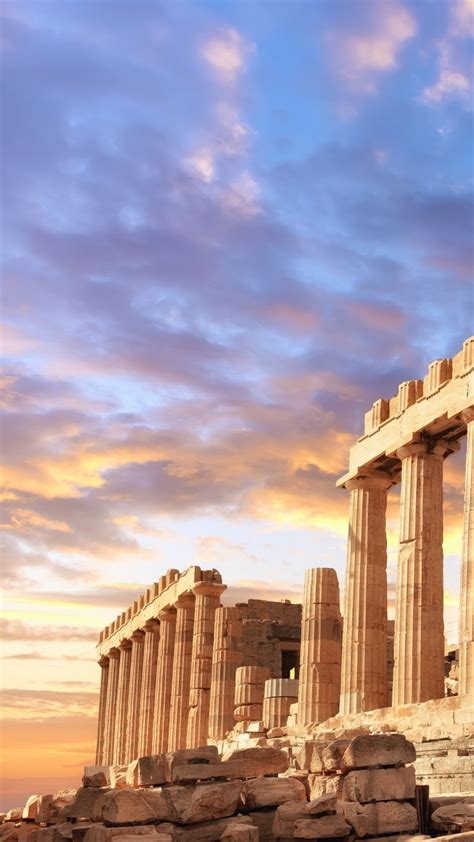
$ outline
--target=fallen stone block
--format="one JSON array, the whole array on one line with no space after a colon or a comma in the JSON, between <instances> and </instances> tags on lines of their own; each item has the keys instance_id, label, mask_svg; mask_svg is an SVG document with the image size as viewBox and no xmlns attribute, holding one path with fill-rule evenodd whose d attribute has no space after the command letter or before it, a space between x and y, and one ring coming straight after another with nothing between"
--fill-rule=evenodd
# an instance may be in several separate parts
<instances>
[{"instance_id":1,"label":"fallen stone block","mask_svg":"<svg viewBox=\"0 0 474 842\"><path fill-rule=\"evenodd\" d=\"M92 816L93 820L112 825L119 825L165 821L170 819L168 802L164 798L161 790L145 790L117 789L108 791L97 799L94 805ZM86 842L92 842L88 838L86 833Z\"/></svg>"},{"instance_id":2,"label":"fallen stone block","mask_svg":"<svg viewBox=\"0 0 474 842\"><path fill-rule=\"evenodd\" d=\"M126 788L128 785L126 781L127 773L128 769L128 765L120 764L122 765L114 765L110 767L110 784L111 788L115 789L122 788Z\"/></svg>"},{"instance_id":3,"label":"fallen stone block","mask_svg":"<svg viewBox=\"0 0 474 842\"><path fill-rule=\"evenodd\" d=\"M12 837L15 832L15 835L17 830L15 822L9 821L5 821L0 827L0 840L6 840L11 837Z\"/></svg>"},{"instance_id":4,"label":"fallen stone block","mask_svg":"<svg viewBox=\"0 0 474 842\"><path fill-rule=\"evenodd\" d=\"M328 793L334 793L337 791L340 775L332 775L308 774L309 798L312 799L317 798Z\"/></svg>"},{"instance_id":5,"label":"fallen stone block","mask_svg":"<svg viewBox=\"0 0 474 842\"><path fill-rule=\"evenodd\" d=\"M335 794L332 793L323 795L320 797L313 799L309 802L308 814L312 816L318 816L335 813L337 805L337 798Z\"/></svg>"},{"instance_id":6,"label":"fallen stone block","mask_svg":"<svg viewBox=\"0 0 474 842\"><path fill-rule=\"evenodd\" d=\"M308 818L298 819L295 823L294 834L294 838L318 839L322 837L323 839L344 837L349 835L351 831L351 827L342 816L337 815L330 815L313 818Z\"/></svg>"},{"instance_id":7,"label":"fallen stone block","mask_svg":"<svg viewBox=\"0 0 474 842\"><path fill-rule=\"evenodd\" d=\"M222 840L227 840L227 842L259 842L259 831L257 827L250 825L246 825L234 823L229 825L224 831L220 838Z\"/></svg>"},{"instance_id":8,"label":"fallen stone block","mask_svg":"<svg viewBox=\"0 0 474 842\"><path fill-rule=\"evenodd\" d=\"M16 808L12 808L7 812L6 816L6 820L9 821L20 821L22 818L22 814L23 810L19 807L14 807Z\"/></svg>"},{"instance_id":9,"label":"fallen stone block","mask_svg":"<svg viewBox=\"0 0 474 842\"><path fill-rule=\"evenodd\" d=\"M340 771L342 764L342 759L351 742L350 740L343 739L339 739L331 742L322 749L321 759L322 761L323 771ZM314 770L318 772L322 770Z\"/></svg>"},{"instance_id":10,"label":"fallen stone block","mask_svg":"<svg viewBox=\"0 0 474 842\"><path fill-rule=\"evenodd\" d=\"M168 775L167 780L171 781L171 774L174 767L197 763L201 764L212 763L216 763L220 761L219 754L217 746L205 746L194 749L185 749L169 752L163 755L166 765Z\"/></svg>"},{"instance_id":11,"label":"fallen stone block","mask_svg":"<svg viewBox=\"0 0 474 842\"><path fill-rule=\"evenodd\" d=\"M277 808L274 819L272 828L274 837L278 839L283 838L293 838L294 834L295 824L297 820L306 818L309 814L309 804L306 802L287 802Z\"/></svg>"},{"instance_id":12,"label":"fallen stone block","mask_svg":"<svg viewBox=\"0 0 474 842\"><path fill-rule=\"evenodd\" d=\"M385 801L385 802L361 804L354 802L339 802L338 809L354 829L358 836L378 836L386 834L403 833L412 833L418 830L417 812L414 806L407 802L399 801Z\"/></svg>"},{"instance_id":13,"label":"fallen stone block","mask_svg":"<svg viewBox=\"0 0 474 842\"><path fill-rule=\"evenodd\" d=\"M463 831L474 831L474 802L461 800L453 804L440 807L435 810L431 816L431 821L433 828L436 832L455 833Z\"/></svg>"},{"instance_id":14,"label":"fallen stone block","mask_svg":"<svg viewBox=\"0 0 474 842\"><path fill-rule=\"evenodd\" d=\"M218 842L221 838L222 834L230 824L235 827L236 824L247 826L251 824L247 816L231 816L233 817L215 820L187 826L173 826L173 842ZM162 825L158 825L157 830L161 831Z\"/></svg>"},{"instance_id":15,"label":"fallen stone block","mask_svg":"<svg viewBox=\"0 0 474 842\"><path fill-rule=\"evenodd\" d=\"M62 813L66 818L85 819L83 818L91 819L96 801L102 797L105 793L109 791L108 787L98 789L90 787L80 787L77 791L73 799L62 809Z\"/></svg>"},{"instance_id":16,"label":"fallen stone block","mask_svg":"<svg viewBox=\"0 0 474 842\"><path fill-rule=\"evenodd\" d=\"M341 769L346 770L383 766L398 766L413 762L416 758L416 753L414 745L408 741L403 735L398 733L389 735L381 734L367 734L355 737L350 743L343 755L341 763Z\"/></svg>"},{"instance_id":17,"label":"fallen stone block","mask_svg":"<svg viewBox=\"0 0 474 842\"><path fill-rule=\"evenodd\" d=\"M77 792L76 788L71 790L61 790L56 793L50 798L46 796L46 802L40 804L38 816L38 821L50 824L57 824L64 821L66 808L74 801Z\"/></svg>"},{"instance_id":18,"label":"fallen stone block","mask_svg":"<svg viewBox=\"0 0 474 842\"><path fill-rule=\"evenodd\" d=\"M206 821L231 816L237 809L239 803L242 786L242 781L231 781L208 784L202 784L192 787L171 786L163 790L162 794L167 806L166 819L181 824L187 824Z\"/></svg>"},{"instance_id":19,"label":"fallen stone block","mask_svg":"<svg viewBox=\"0 0 474 842\"><path fill-rule=\"evenodd\" d=\"M106 826L102 824L95 823L89 826L84 837L84 842L111 842L112 838L118 839L124 835L127 835L133 832L134 836L147 836L154 835L157 831L157 825L150 824L146 825L136 825L131 827L130 825L120 826ZM173 829L173 825L169 824L165 828L167 832ZM163 824L158 827L163 827Z\"/></svg>"},{"instance_id":20,"label":"fallen stone block","mask_svg":"<svg viewBox=\"0 0 474 842\"><path fill-rule=\"evenodd\" d=\"M248 810L270 807L275 807L289 801L302 801L306 802L306 791L304 785L299 781L294 778L270 778L260 777L252 780L244 782L241 793L241 799L243 807Z\"/></svg>"},{"instance_id":21,"label":"fallen stone block","mask_svg":"<svg viewBox=\"0 0 474 842\"><path fill-rule=\"evenodd\" d=\"M197 764L190 764L182 766L175 766L171 771L171 783L186 783L198 781L204 781L217 778L240 778L244 777L245 765L242 761L226 761L221 763Z\"/></svg>"},{"instance_id":22,"label":"fallen stone block","mask_svg":"<svg viewBox=\"0 0 474 842\"><path fill-rule=\"evenodd\" d=\"M286 729L285 729L281 727L276 727L269 729L267 732L267 738L269 739L273 738L277 738L286 736Z\"/></svg>"},{"instance_id":23,"label":"fallen stone block","mask_svg":"<svg viewBox=\"0 0 474 842\"><path fill-rule=\"evenodd\" d=\"M354 770L340 777L337 793L340 799L346 801L357 801L362 803L380 801L408 800L415 798L415 771L413 766L407 767Z\"/></svg>"},{"instance_id":24,"label":"fallen stone block","mask_svg":"<svg viewBox=\"0 0 474 842\"><path fill-rule=\"evenodd\" d=\"M82 780L82 785L85 787L100 788L110 785L110 766L86 766L84 769L84 774Z\"/></svg>"},{"instance_id":25,"label":"fallen stone block","mask_svg":"<svg viewBox=\"0 0 474 842\"><path fill-rule=\"evenodd\" d=\"M267 809L265 810L252 812L248 813L248 817L258 829L259 833L259 842L274 842L273 828L273 824L277 810L271 809Z\"/></svg>"},{"instance_id":26,"label":"fallen stone block","mask_svg":"<svg viewBox=\"0 0 474 842\"><path fill-rule=\"evenodd\" d=\"M128 766L126 776L126 785L133 787L139 787L158 786L163 784L170 780L168 772L168 767L164 754L141 757L131 762Z\"/></svg>"},{"instance_id":27,"label":"fallen stone block","mask_svg":"<svg viewBox=\"0 0 474 842\"><path fill-rule=\"evenodd\" d=\"M52 806L53 794L43 794L39 796L38 806L37 821L40 823L47 823L51 817L52 811Z\"/></svg>"},{"instance_id":28,"label":"fallen stone block","mask_svg":"<svg viewBox=\"0 0 474 842\"><path fill-rule=\"evenodd\" d=\"M224 755L222 759L224 762L242 760L244 773L244 777L256 777L263 775L279 774L287 769L289 765L288 755L281 750L270 747L252 747L232 750Z\"/></svg>"}]
</instances>

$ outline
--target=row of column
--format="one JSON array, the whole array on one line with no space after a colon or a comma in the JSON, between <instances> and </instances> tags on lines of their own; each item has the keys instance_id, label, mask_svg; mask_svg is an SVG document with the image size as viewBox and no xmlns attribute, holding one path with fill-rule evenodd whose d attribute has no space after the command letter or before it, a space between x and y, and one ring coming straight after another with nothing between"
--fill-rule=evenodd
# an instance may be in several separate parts
<instances>
[{"instance_id":1,"label":"row of column","mask_svg":"<svg viewBox=\"0 0 474 842\"><path fill-rule=\"evenodd\" d=\"M401 464L400 534L396 593L393 695L392 706L419 702L442 697L444 692L443 555L443 458L458 447L456 442L426 440L403 447L396 452ZM350 506L342 660L340 712L346 714L387 706L387 584L386 515L387 491L393 481L383 472L373 471L345 483L350 492ZM459 693L464 696L474 692L474 409L462 413L467 429L467 452L466 461L459 639Z\"/></svg>"},{"instance_id":2,"label":"row of column","mask_svg":"<svg viewBox=\"0 0 474 842\"><path fill-rule=\"evenodd\" d=\"M157 618L152 620L100 660L101 679L96 763L101 764L124 764L137 757L206 744L209 727L213 645L215 616L225 585L204 581L196 584L191 593L180 596L174 606L160 612Z\"/></svg>"}]
</instances>

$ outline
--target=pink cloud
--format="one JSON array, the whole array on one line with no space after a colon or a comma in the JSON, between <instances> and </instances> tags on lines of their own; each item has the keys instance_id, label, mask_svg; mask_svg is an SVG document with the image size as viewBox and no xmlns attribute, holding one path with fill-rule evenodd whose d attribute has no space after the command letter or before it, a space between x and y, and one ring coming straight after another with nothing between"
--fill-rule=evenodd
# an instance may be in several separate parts
<instances>
[{"instance_id":1,"label":"pink cloud","mask_svg":"<svg viewBox=\"0 0 474 842\"><path fill-rule=\"evenodd\" d=\"M210 36L201 43L199 52L201 56L212 70L218 80L225 83L233 83L245 69L248 58L255 50L255 45L247 41L236 29L229 27L221 30L216 34Z\"/></svg>"}]
</instances>

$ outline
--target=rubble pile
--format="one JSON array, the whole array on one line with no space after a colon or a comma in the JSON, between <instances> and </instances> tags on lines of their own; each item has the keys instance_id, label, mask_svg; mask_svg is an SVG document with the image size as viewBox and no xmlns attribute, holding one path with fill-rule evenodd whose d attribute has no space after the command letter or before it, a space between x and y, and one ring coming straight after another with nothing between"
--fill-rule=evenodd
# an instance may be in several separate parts
<instances>
[{"instance_id":1,"label":"rubble pile","mask_svg":"<svg viewBox=\"0 0 474 842\"><path fill-rule=\"evenodd\" d=\"M127 766L94 766L85 768L81 786L76 790L64 790L54 794L31 795L23 809L10 810L0 826L0 842L180 842L211 842L222 839L228 842L282 842L292 839L318 839L345 842L367 838L368 842L391 842L429 838L417 836L418 823L415 796L414 746L401 734L356 735L352 740L308 741L294 757L289 746L286 751L270 746L236 748L220 756L216 745L138 758ZM432 827L434 835L457 833L460 841L467 840L474 827L474 799L451 799L433 804Z\"/></svg>"}]
</instances>

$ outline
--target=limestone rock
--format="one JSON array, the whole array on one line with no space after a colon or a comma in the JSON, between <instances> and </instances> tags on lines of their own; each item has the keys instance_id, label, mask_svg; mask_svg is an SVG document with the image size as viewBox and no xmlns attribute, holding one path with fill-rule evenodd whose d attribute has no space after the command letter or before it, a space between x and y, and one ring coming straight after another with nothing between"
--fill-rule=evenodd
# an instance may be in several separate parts
<instances>
[{"instance_id":1,"label":"limestone rock","mask_svg":"<svg viewBox=\"0 0 474 842\"><path fill-rule=\"evenodd\" d=\"M37 818L39 807L39 803L40 795L31 795L27 800L22 812L22 818L28 820L36 820Z\"/></svg>"},{"instance_id":2,"label":"limestone rock","mask_svg":"<svg viewBox=\"0 0 474 842\"><path fill-rule=\"evenodd\" d=\"M115 789L120 788L124 788L128 786L126 782L127 773L128 769L128 764L126 765L114 765L110 767L110 784L111 788Z\"/></svg>"},{"instance_id":3,"label":"limestone rock","mask_svg":"<svg viewBox=\"0 0 474 842\"><path fill-rule=\"evenodd\" d=\"M323 816L316 818L306 818L300 819L295 822L294 837L299 838L313 839L322 838L333 838L344 837L350 834L351 828L342 816L336 814Z\"/></svg>"},{"instance_id":4,"label":"limestone rock","mask_svg":"<svg viewBox=\"0 0 474 842\"><path fill-rule=\"evenodd\" d=\"M317 798L325 794L334 793L338 790L339 775L331 775L309 774L308 777L309 795L310 799Z\"/></svg>"},{"instance_id":5,"label":"limestone rock","mask_svg":"<svg viewBox=\"0 0 474 842\"><path fill-rule=\"evenodd\" d=\"M175 766L171 772L171 783L186 783L221 778L239 778L244 776L244 764L240 761L230 761L227 762L203 764L199 763L194 763L182 766Z\"/></svg>"},{"instance_id":6,"label":"limestone rock","mask_svg":"<svg viewBox=\"0 0 474 842\"><path fill-rule=\"evenodd\" d=\"M182 824L201 822L231 816L237 809L239 803L242 786L241 780L209 784L203 784L192 787L171 786L164 789L162 794L167 806L167 816L169 820Z\"/></svg>"},{"instance_id":7,"label":"limestone rock","mask_svg":"<svg viewBox=\"0 0 474 842\"><path fill-rule=\"evenodd\" d=\"M247 781L243 784L241 796L242 802L244 807L249 810L277 806L289 801L306 801L306 791L304 785L299 781L293 778L270 778L260 777L253 780Z\"/></svg>"},{"instance_id":8,"label":"limestone rock","mask_svg":"<svg viewBox=\"0 0 474 842\"><path fill-rule=\"evenodd\" d=\"M414 745L406 739L404 735L396 733L391 735L379 734L368 734L355 737L350 743L343 755L341 767L344 770L382 766L398 766L413 762L416 758L416 753Z\"/></svg>"},{"instance_id":9,"label":"limestone rock","mask_svg":"<svg viewBox=\"0 0 474 842\"><path fill-rule=\"evenodd\" d=\"M163 796L161 790L142 790L136 791L129 789L115 789L105 793L95 802L92 817L94 821L101 821L111 825L115 825L164 821L169 820L169 807ZM90 841L86 834L86 842Z\"/></svg>"},{"instance_id":10,"label":"limestone rock","mask_svg":"<svg viewBox=\"0 0 474 842\"><path fill-rule=\"evenodd\" d=\"M248 813L248 817L259 830L259 842L274 842L273 828L273 824L276 814L276 810L268 809L265 810Z\"/></svg>"},{"instance_id":11,"label":"limestone rock","mask_svg":"<svg viewBox=\"0 0 474 842\"><path fill-rule=\"evenodd\" d=\"M169 778L167 775L167 765L165 755L161 754L141 757L131 762L127 768L126 779L127 785L132 787L153 786L157 786L165 783Z\"/></svg>"},{"instance_id":12,"label":"limestone rock","mask_svg":"<svg viewBox=\"0 0 474 842\"><path fill-rule=\"evenodd\" d=\"M10 822L8 821L3 823L0 827L0 841L5 842L9 839L11 840L17 836L17 828L15 822Z\"/></svg>"},{"instance_id":13,"label":"limestone rock","mask_svg":"<svg viewBox=\"0 0 474 842\"><path fill-rule=\"evenodd\" d=\"M172 780L171 774L175 766L180 766L197 763L202 764L219 762L219 754L217 746L205 746L194 749L185 749L169 752L163 755L166 764L168 781Z\"/></svg>"},{"instance_id":14,"label":"limestone rock","mask_svg":"<svg viewBox=\"0 0 474 842\"><path fill-rule=\"evenodd\" d=\"M22 808L18 807L14 807L16 808L12 808L7 812L6 816L6 820L9 821L20 821L22 818Z\"/></svg>"},{"instance_id":15,"label":"limestone rock","mask_svg":"<svg viewBox=\"0 0 474 842\"><path fill-rule=\"evenodd\" d=\"M104 794L109 791L108 787L104 788L80 787L73 798L68 805L63 808L62 813L65 817L78 819L83 818L91 818L94 810L94 806L97 800L101 798Z\"/></svg>"},{"instance_id":16,"label":"limestone rock","mask_svg":"<svg viewBox=\"0 0 474 842\"><path fill-rule=\"evenodd\" d=\"M127 835L133 832L134 836L148 836L156 833L159 826L161 832L162 825L136 825L131 828L130 825L122 826L117 826L107 827L102 824L95 823L88 827L84 838L84 842L111 842L113 836L116 840L124 835ZM172 825L165 825L165 831L174 829Z\"/></svg>"},{"instance_id":17,"label":"limestone rock","mask_svg":"<svg viewBox=\"0 0 474 842\"><path fill-rule=\"evenodd\" d=\"M474 803L470 800L461 800L454 804L443 806L438 808L432 813L431 820L434 829L438 832L453 833L457 833L461 831L474 831Z\"/></svg>"},{"instance_id":18,"label":"limestone rock","mask_svg":"<svg viewBox=\"0 0 474 842\"><path fill-rule=\"evenodd\" d=\"M286 736L286 729L282 727L275 727L268 730L267 734L267 738L269 739L282 737Z\"/></svg>"},{"instance_id":19,"label":"limestone rock","mask_svg":"<svg viewBox=\"0 0 474 842\"><path fill-rule=\"evenodd\" d=\"M235 824L230 824L224 831L220 838L222 840L227 840L227 842L259 842L259 831L257 827L251 825Z\"/></svg>"},{"instance_id":20,"label":"limestone rock","mask_svg":"<svg viewBox=\"0 0 474 842\"><path fill-rule=\"evenodd\" d=\"M361 804L354 802L339 802L338 808L359 836L369 835L374 836L397 833L412 833L417 831L418 823L416 809L410 803L397 801L385 801L385 802Z\"/></svg>"},{"instance_id":21,"label":"limestone rock","mask_svg":"<svg viewBox=\"0 0 474 842\"><path fill-rule=\"evenodd\" d=\"M238 760L243 761L243 768L244 772L243 777L256 777L260 775L275 774L285 771L288 767L289 763L287 755L281 750L269 747L254 747L232 750L226 753L223 757L223 761Z\"/></svg>"},{"instance_id":22,"label":"limestone rock","mask_svg":"<svg viewBox=\"0 0 474 842\"><path fill-rule=\"evenodd\" d=\"M93 766L88 766L84 767L84 774L82 780L82 785L85 787L101 788L110 785L110 766L99 766L95 765Z\"/></svg>"},{"instance_id":23,"label":"limestone rock","mask_svg":"<svg viewBox=\"0 0 474 842\"><path fill-rule=\"evenodd\" d=\"M53 794L43 794L39 796L37 819L38 822L47 823L51 815L52 802L53 798Z\"/></svg>"},{"instance_id":24,"label":"limestone rock","mask_svg":"<svg viewBox=\"0 0 474 842\"><path fill-rule=\"evenodd\" d=\"M335 813L337 804L336 794L330 793L314 799L309 802L308 814L312 816L318 816L326 814Z\"/></svg>"},{"instance_id":25,"label":"limestone rock","mask_svg":"<svg viewBox=\"0 0 474 842\"><path fill-rule=\"evenodd\" d=\"M409 767L387 768L356 770L340 777L338 795L343 801L357 801L362 803L380 801L408 800L415 798L415 773L414 766Z\"/></svg>"},{"instance_id":26,"label":"limestone rock","mask_svg":"<svg viewBox=\"0 0 474 842\"><path fill-rule=\"evenodd\" d=\"M326 771L337 771L341 769L342 759L351 742L350 740L342 739L337 739L327 745L322 751L322 759L323 769Z\"/></svg>"},{"instance_id":27,"label":"limestone rock","mask_svg":"<svg viewBox=\"0 0 474 842\"><path fill-rule=\"evenodd\" d=\"M47 801L44 806L40 806L38 821L53 822L65 817L65 811L70 804L74 801L77 791L78 790L61 790L54 794L48 804ZM43 818L43 814L47 814L48 818Z\"/></svg>"},{"instance_id":28,"label":"limestone rock","mask_svg":"<svg viewBox=\"0 0 474 842\"><path fill-rule=\"evenodd\" d=\"M173 838L174 842L218 842L221 838L223 832L230 826L240 825L247 826L251 825L250 820L245 816L231 816L233 817L214 820L187 826L172 826ZM162 825L158 825L157 830L161 831Z\"/></svg>"},{"instance_id":29,"label":"limestone rock","mask_svg":"<svg viewBox=\"0 0 474 842\"><path fill-rule=\"evenodd\" d=\"M154 831L150 836L150 842L173 842L173 838L172 834L158 832ZM112 836L112 842L117 839L121 842L136 842L138 837L133 828L129 828L129 833L118 836Z\"/></svg>"}]
</instances>

